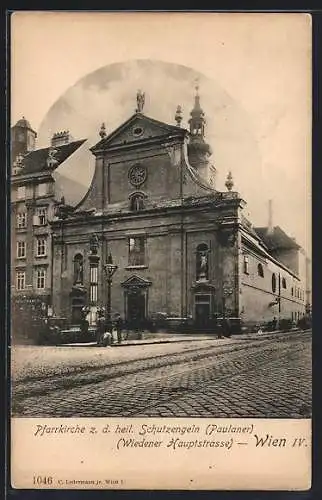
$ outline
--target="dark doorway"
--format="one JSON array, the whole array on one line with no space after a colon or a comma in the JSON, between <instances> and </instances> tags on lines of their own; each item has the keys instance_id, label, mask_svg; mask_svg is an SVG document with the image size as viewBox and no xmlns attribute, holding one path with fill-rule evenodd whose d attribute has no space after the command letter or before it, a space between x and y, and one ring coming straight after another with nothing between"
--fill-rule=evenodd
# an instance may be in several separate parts
<instances>
[{"instance_id":1,"label":"dark doorway","mask_svg":"<svg viewBox=\"0 0 322 500\"><path fill-rule=\"evenodd\" d=\"M71 320L72 324L76 325L80 325L82 321L82 318L81 311L85 304L84 297L79 297L81 298L73 298L72 301L72 318Z\"/></svg>"},{"instance_id":2,"label":"dark doorway","mask_svg":"<svg viewBox=\"0 0 322 500\"><path fill-rule=\"evenodd\" d=\"M146 312L145 295L142 291L134 292L129 291L127 295L127 320L130 327L133 326L133 328L141 326L145 322L146 318Z\"/></svg>"},{"instance_id":3,"label":"dark doorway","mask_svg":"<svg viewBox=\"0 0 322 500\"><path fill-rule=\"evenodd\" d=\"M196 312L195 310L196 316L196 324L198 328L204 329L209 325L210 313L210 304L196 304Z\"/></svg>"},{"instance_id":4,"label":"dark doorway","mask_svg":"<svg viewBox=\"0 0 322 500\"><path fill-rule=\"evenodd\" d=\"M202 330L206 330L210 327L211 305L211 300L210 295L204 294L196 295L195 296L195 324L197 329Z\"/></svg>"}]
</instances>

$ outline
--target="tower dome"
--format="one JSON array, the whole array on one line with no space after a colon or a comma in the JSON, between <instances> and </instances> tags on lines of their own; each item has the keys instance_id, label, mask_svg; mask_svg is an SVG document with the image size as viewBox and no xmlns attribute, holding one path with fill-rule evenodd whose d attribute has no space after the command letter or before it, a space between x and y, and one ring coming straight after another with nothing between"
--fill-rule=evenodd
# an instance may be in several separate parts
<instances>
[{"instance_id":1,"label":"tower dome","mask_svg":"<svg viewBox=\"0 0 322 500\"><path fill-rule=\"evenodd\" d=\"M191 160L191 164L198 162L203 162L208 161L208 157L211 156L212 152L210 145L205 141L205 124L206 126L205 114L202 108L200 102L199 87L197 84L195 88L196 91L194 99L194 106L190 113L191 117L189 120L190 134L190 138L188 150L189 154L189 159Z\"/></svg>"},{"instance_id":2,"label":"tower dome","mask_svg":"<svg viewBox=\"0 0 322 500\"><path fill-rule=\"evenodd\" d=\"M32 130L32 128L28 120L23 116L22 118L18 120L15 126L23 128L26 128Z\"/></svg>"},{"instance_id":3,"label":"tower dome","mask_svg":"<svg viewBox=\"0 0 322 500\"><path fill-rule=\"evenodd\" d=\"M31 151L35 149L35 143L37 134L32 128L28 120L23 116L17 122L11 129L11 148L12 162L14 162L19 155L24 155Z\"/></svg>"},{"instance_id":4,"label":"tower dome","mask_svg":"<svg viewBox=\"0 0 322 500\"><path fill-rule=\"evenodd\" d=\"M199 87L197 84L195 88L194 105L190 113L189 126L190 130L190 134L188 146L188 155L190 164L195 168L203 179L214 188L215 182L215 176L216 170L214 166L210 164L209 159L212 153L211 146L205 141L205 127L206 123L205 114L200 103Z\"/></svg>"}]
</instances>

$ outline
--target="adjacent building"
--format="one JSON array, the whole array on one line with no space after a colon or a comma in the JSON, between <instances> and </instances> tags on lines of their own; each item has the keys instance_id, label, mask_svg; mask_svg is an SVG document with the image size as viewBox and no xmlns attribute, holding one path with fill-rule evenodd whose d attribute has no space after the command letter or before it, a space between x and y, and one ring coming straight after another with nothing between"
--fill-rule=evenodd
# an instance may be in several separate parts
<instances>
[{"instance_id":1,"label":"adjacent building","mask_svg":"<svg viewBox=\"0 0 322 500\"><path fill-rule=\"evenodd\" d=\"M27 120L23 117L12 127L11 158L12 171L11 182L11 274L12 320L13 331L16 339L23 340L34 334L41 317L46 315L51 307L51 300L53 292L52 271L53 256L51 230L49 223L54 217L55 210L60 201L57 197L57 191L53 174L56 169L60 165L82 145L84 141L73 141L67 131L55 133L48 148L36 149L36 139L37 135Z\"/></svg>"}]
</instances>

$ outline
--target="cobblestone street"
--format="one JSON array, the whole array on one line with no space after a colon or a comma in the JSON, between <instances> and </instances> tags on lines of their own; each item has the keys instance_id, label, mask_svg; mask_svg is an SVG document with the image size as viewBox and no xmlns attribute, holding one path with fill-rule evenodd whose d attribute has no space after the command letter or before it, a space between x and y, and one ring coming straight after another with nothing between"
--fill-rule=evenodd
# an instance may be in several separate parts
<instances>
[{"instance_id":1,"label":"cobblestone street","mask_svg":"<svg viewBox=\"0 0 322 500\"><path fill-rule=\"evenodd\" d=\"M135 347L107 348L97 364L89 364L64 374L37 369L33 375L31 364L29 373L17 377L13 385L12 412L13 416L64 417L102 417L106 416L157 417L213 417L306 418L311 416L311 332L292 332L260 338L217 340L210 341L182 342L171 345L162 345ZM98 356L96 348L86 351L87 361ZM113 352L112 359L105 352ZM74 348L70 348L71 357Z\"/></svg>"}]
</instances>

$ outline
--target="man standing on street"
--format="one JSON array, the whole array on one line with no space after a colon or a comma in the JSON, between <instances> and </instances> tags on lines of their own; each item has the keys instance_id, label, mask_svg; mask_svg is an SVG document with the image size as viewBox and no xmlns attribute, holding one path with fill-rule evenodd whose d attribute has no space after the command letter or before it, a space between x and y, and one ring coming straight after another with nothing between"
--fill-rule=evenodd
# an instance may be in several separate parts
<instances>
[{"instance_id":1,"label":"man standing on street","mask_svg":"<svg viewBox=\"0 0 322 500\"><path fill-rule=\"evenodd\" d=\"M122 319L119 313L116 313L115 316L113 324L117 332L117 338L119 345L122 341Z\"/></svg>"}]
</instances>

